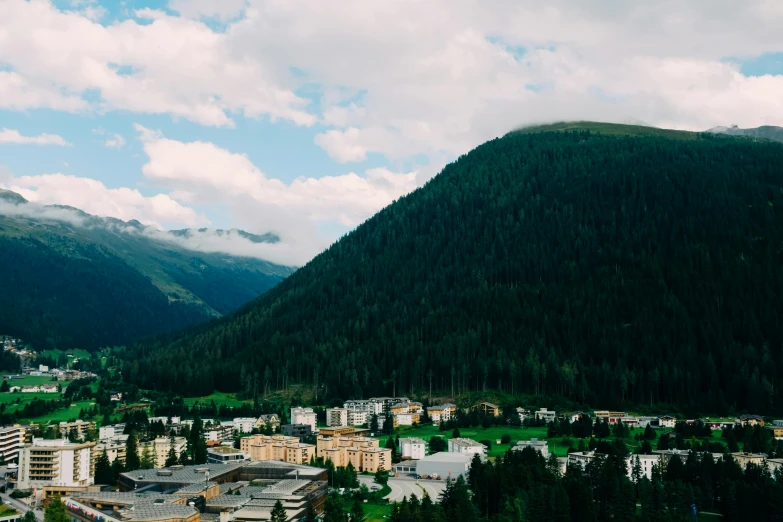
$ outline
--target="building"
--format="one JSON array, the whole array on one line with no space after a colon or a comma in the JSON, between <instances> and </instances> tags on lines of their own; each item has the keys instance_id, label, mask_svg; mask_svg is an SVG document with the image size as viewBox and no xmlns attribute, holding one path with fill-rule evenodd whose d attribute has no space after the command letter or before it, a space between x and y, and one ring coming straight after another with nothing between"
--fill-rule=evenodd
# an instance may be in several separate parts
<instances>
[{"instance_id":1,"label":"building","mask_svg":"<svg viewBox=\"0 0 783 522\"><path fill-rule=\"evenodd\" d=\"M774 438L778 440L783 440L783 426L779 426L773 425L772 426L768 426L768 428L771 432Z\"/></svg>"},{"instance_id":2,"label":"building","mask_svg":"<svg viewBox=\"0 0 783 522\"><path fill-rule=\"evenodd\" d=\"M358 426L367 425L370 423L372 414L365 411L347 411L347 421L346 425L353 426Z\"/></svg>"},{"instance_id":3,"label":"building","mask_svg":"<svg viewBox=\"0 0 783 522\"><path fill-rule=\"evenodd\" d=\"M58 393L60 390L57 384L45 384L40 386L40 391L44 393Z\"/></svg>"},{"instance_id":4,"label":"building","mask_svg":"<svg viewBox=\"0 0 783 522\"><path fill-rule=\"evenodd\" d=\"M642 475L652 480L652 475L653 467L660 464L661 459L661 455L657 454L650 455L640 454L635 455L632 455L626 459L626 461L628 472L628 477L633 479L634 467L638 459L639 466Z\"/></svg>"},{"instance_id":5,"label":"building","mask_svg":"<svg viewBox=\"0 0 783 522\"><path fill-rule=\"evenodd\" d=\"M169 456L172 447L178 459L187 446L187 440L183 437L174 437L173 440L169 437L158 437L152 441L146 442L142 442L138 444L138 452L140 457L144 455L145 451L149 451L153 459L155 467L160 468L164 467Z\"/></svg>"},{"instance_id":6,"label":"building","mask_svg":"<svg viewBox=\"0 0 783 522\"><path fill-rule=\"evenodd\" d=\"M311 426L312 433L317 431L316 415L312 408L291 408L291 424L307 424Z\"/></svg>"},{"instance_id":7,"label":"building","mask_svg":"<svg viewBox=\"0 0 783 522\"><path fill-rule=\"evenodd\" d=\"M417 413L394 413L393 416L393 423L394 427L403 426L410 426L414 424L420 422L420 415Z\"/></svg>"},{"instance_id":8,"label":"building","mask_svg":"<svg viewBox=\"0 0 783 522\"><path fill-rule=\"evenodd\" d=\"M240 462L247 460L245 455L241 450L230 447L222 446L207 449L207 462L210 463L222 464Z\"/></svg>"},{"instance_id":9,"label":"building","mask_svg":"<svg viewBox=\"0 0 783 522\"><path fill-rule=\"evenodd\" d=\"M400 454L403 459L422 459L426 454L426 445L423 439L417 438L404 438L399 440L399 448Z\"/></svg>"},{"instance_id":10,"label":"building","mask_svg":"<svg viewBox=\"0 0 783 522\"><path fill-rule=\"evenodd\" d=\"M348 410L344 408L326 408L326 422L327 426L344 426L348 425Z\"/></svg>"},{"instance_id":11,"label":"building","mask_svg":"<svg viewBox=\"0 0 783 522\"><path fill-rule=\"evenodd\" d=\"M406 403L410 402L409 398L405 397L375 397L368 399L379 404L380 404L381 412L376 414L378 414L390 412L391 406L401 403Z\"/></svg>"},{"instance_id":12,"label":"building","mask_svg":"<svg viewBox=\"0 0 783 522\"><path fill-rule=\"evenodd\" d=\"M344 408L350 412L365 412L369 414L381 415L385 413L384 401L376 399L370 399L368 400L349 400L344 403Z\"/></svg>"},{"instance_id":13,"label":"building","mask_svg":"<svg viewBox=\"0 0 783 522\"><path fill-rule=\"evenodd\" d=\"M94 432L97 430L97 426L95 422L86 422L81 420L77 420L72 422L59 422L59 432L65 437L74 437L78 439L84 439L88 434L88 432Z\"/></svg>"},{"instance_id":14,"label":"building","mask_svg":"<svg viewBox=\"0 0 783 522\"><path fill-rule=\"evenodd\" d=\"M567 466L579 465L584 469L592 460L598 457L594 451L588 451L584 452L572 452L568 454L567 459Z\"/></svg>"},{"instance_id":15,"label":"building","mask_svg":"<svg viewBox=\"0 0 783 522\"><path fill-rule=\"evenodd\" d=\"M468 455L478 454L482 457L486 457L486 447L483 445L471 439L465 438L453 438L448 440L448 452L465 454Z\"/></svg>"},{"instance_id":16,"label":"building","mask_svg":"<svg viewBox=\"0 0 783 522\"><path fill-rule=\"evenodd\" d=\"M342 426L340 427L325 427L320 429L319 432L321 435L328 436L333 436L352 437L363 436L369 431L368 429L352 427L353 426Z\"/></svg>"},{"instance_id":17,"label":"building","mask_svg":"<svg viewBox=\"0 0 783 522\"><path fill-rule=\"evenodd\" d=\"M525 420L534 418L533 417L533 412L530 410L526 409L522 407L518 407L517 406L516 411L520 419L520 422L524 424Z\"/></svg>"},{"instance_id":18,"label":"building","mask_svg":"<svg viewBox=\"0 0 783 522\"><path fill-rule=\"evenodd\" d=\"M4 462L17 462L19 457L19 453L24 445L25 439L25 428L18 425L0 428L0 458Z\"/></svg>"},{"instance_id":19,"label":"building","mask_svg":"<svg viewBox=\"0 0 783 522\"><path fill-rule=\"evenodd\" d=\"M647 426L654 427L659 427L659 418L650 416L639 416L638 419L638 426L641 428L646 428Z\"/></svg>"},{"instance_id":20,"label":"building","mask_svg":"<svg viewBox=\"0 0 783 522\"><path fill-rule=\"evenodd\" d=\"M743 426L749 425L752 426L761 425L759 426L764 426L764 420L762 416L750 414L746 414L740 416L736 421Z\"/></svg>"},{"instance_id":21,"label":"building","mask_svg":"<svg viewBox=\"0 0 783 522\"><path fill-rule=\"evenodd\" d=\"M590 417L589 413L583 412L576 412L571 415L570 420L572 424L577 422L583 418L586 417Z\"/></svg>"},{"instance_id":22,"label":"building","mask_svg":"<svg viewBox=\"0 0 783 522\"><path fill-rule=\"evenodd\" d=\"M443 403L445 404L435 405L427 408L428 414L434 425L438 425L442 422L447 422L456 415L457 408L456 405L449 403Z\"/></svg>"},{"instance_id":23,"label":"building","mask_svg":"<svg viewBox=\"0 0 783 522\"><path fill-rule=\"evenodd\" d=\"M620 423L622 418L627 416L626 412L614 411L609 411L604 410L600 411L594 411L594 415L596 420L601 420L606 422L611 425L615 424Z\"/></svg>"},{"instance_id":24,"label":"building","mask_svg":"<svg viewBox=\"0 0 783 522\"><path fill-rule=\"evenodd\" d=\"M527 441L520 441L511 449L517 451L521 451L526 448L532 448L541 453L544 458L546 458L549 456L548 445L547 441L541 441L536 438L533 438Z\"/></svg>"},{"instance_id":25,"label":"building","mask_svg":"<svg viewBox=\"0 0 783 522\"><path fill-rule=\"evenodd\" d=\"M93 465L98 458L105 450L110 463L113 463L117 458L124 466L126 459L126 447L128 435L118 435L120 436L101 440L93 449Z\"/></svg>"},{"instance_id":26,"label":"building","mask_svg":"<svg viewBox=\"0 0 783 522\"><path fill-rule=\"evenodd\" d=\"M220 442L227 441L234 441L234 430L233 425L227 424L223 425L213 426L203 429L203 437L207 442L212 441Z\"/></svg>"},{"instance_id":27,"label":"building","mask_svg":"<svg viewBox=\"0 0 783 522\"><path fill-rule=\"evenodd\" d=\"M293 437L282 435L275 435L271 436L261 435L250 435L252 436L240 438L240 449L249 460L254 462L271 461L279 461L300 464L309 462L311 458L315 455L315 446L308 444L302 444L297 437Z\"/></svg>"},{"instance_id":28,"label":"building","mask_svg":"<svg viewBox=\"0 0 783 522\"><path fill-rule=\"evenodd\" d=\"M658 423L660 427L665 428L674 428L676 423L676 418L672 416L665 415L658 418Z\"/></svg>"},{"instance_id":29,"label":"building","mask_svg":"<svg viewBox=\"0 0 783 522\"><path fill-rule=\"evenodd\" d=\"M535 412L535 419L543 421L548 424L554 422L556 419L556 411L551 411L546 408L541 408Z\"/></svg>"},{"instance_id":30,"label":"building","mask_svg":"<svg viewBox=\"0 0 783 522\"><path fill-rule=\"evenodd\" d=\"M311 426L307 424L286 424L281 427L282 434L289 437L296 437L300 439L311 436L312 432Z\"/></svg>"},{"instance_id":31,"label":"building","mask_svg":"<svg viewBox=\"0 0 783 522\"><path fill-rule=\"evenodd\" d=\"M779 427L783 427L783 420L773 420L773 425Z\"/></svg>"},{"instance_id":32,"label":"building","mask_svg":"<svg viewBox=\"0 0 783 522\"><path fill-rule=\"evenodd\" d=\"M449 480L456 480L457 477L462 475L466 478L471 465L472 456L458 453L440 452L420 459L416 463L416 473L422 478L437 478Z\"/></svg>"},{"instance_id":33,"label":"building","mask_svg":"<svg viewBox=\"0 0 783 522\"><path fill-rule=\"evenodd\" d=\"M233 424L233 428L241 434L247 433L251 433L255 427L257 419L253 418L234 418L232 422Z\"/></svg>"},{"instance_id":34,"label":"building","mask_svg":"<svg viewBox=\"0 0 783 522\"><path fill-rule=\"evenodd\" d=\"M278 430L281 424L279 416L276 414L264 414L259 416L255 423L255 428L260 430L264 430L268 427L274 432ZM292 419L292 423L295 423Z\"/></svg>"},{"instance_id":35,"label":"building","mask_svg":"<svg viewBox=\"0 0 783 522\"><path fill-rule=\"evenodd\" d=\"M343 467L351 463L354 468L360 471L374 473L379 469L391 470L392 458L392 450L378 447L379 443L377 439L365 437L334 437L321 435L317 438L316 455L332 462L335 467Z\"/></svg>"},{"instance_id":36,"label":"building","mask_svg":"<svg viewBox=\"0 0 783 522\"><path fill-rule=\"evenodd\" d=\"M91 485L93 481L92 468L93 470L92 449L97 444L93 442L85 443L71 443L64 440L54 440L34 439L32 444L26 445L20 450L18 476L18 487L22 489L41 488L45 486L61 486L70 487Z\"/></svg>"},{"instance_id":37,"label":"building","mask_svg":"<svg viewBox=\"0 0 783 522\"><path fill-rule=\"evenodd\" d=\"M740 467L744 469L748 464L751 464L763 467L765 464L767 455L758 453L750 453L738 452L731 454L734 459Z\"/></svg>"},{"instance_id":38,"label":"building","mask_svg":"<svg viewBox=\"0 0 783 522\"><path fill-rule=\"evenodd\" d=\"M489 402L482 402L475 406L474 405L474 409L477 409L487 415L494 416L498 416L501 414L499 406Z\"/></svg>"}]
</instances>

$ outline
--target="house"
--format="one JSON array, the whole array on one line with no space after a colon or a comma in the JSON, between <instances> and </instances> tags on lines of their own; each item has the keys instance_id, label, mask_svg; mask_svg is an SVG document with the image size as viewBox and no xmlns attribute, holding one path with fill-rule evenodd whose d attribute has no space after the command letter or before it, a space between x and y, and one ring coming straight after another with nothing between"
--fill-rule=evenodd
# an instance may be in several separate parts
<instances>
[{"instance_id":1,"label":"house","mask_svg":"<svg viewBox=\"0 0 783 522\"><path fill-rule=\"evenodd\" d=\"M750 414L746 414L740 416L737 421L737 422L743 426L755 426L757 425L764 426L764 420L762 416Z\"/></svg>"},{"instance_id":2,"label":"house","mask_svg":"<svg viewBox=\"0 0 783 522\"><path fill-rule=\"evenodd\" d=\"M59 391L58 386L55 384L45 384L41 386L40 387L40 391L44 393L58 393Z\"/></svg>"},{"instance_id":3,"label":"house","mask_svg":"<svg viewBox=\"0 0 783 522\"><path fill-rule=\"evenodd\" d=\"M255 428L261 430L262 430L270 426L272 431L277 431L280 426L280 420L278 414L264 414L259 416L255 423Z\"/></svg>"},{"instance_id":4,"label":"house","mask_svg":"<svg viewBox=\"0 0 783 522\"><path fill-rule=\"evenodd\" d=\"M317 432L316 415L312 408L305 408L302 407L298 408L291 408L291 424L309 424L313 432Z\"/></svg>"},{"instance_id":5,"label":"house","mask_svg":"<svg viewBox=\"0 0 783 522\"><path fill-rule=\"evenodd\" d=\"M456 405L448 403L428 407L427 410L428 414L434 425L438 425L442 422L448 422L456 413Z\"/></svg>"},{"instance_id":6,"label":"house","mask_svg":"<svg viewBox=\"0 0 783 522\"><path fill-rule=\"evenodd\" d=\"M641 428L645 428L648 426L655 427L659 427L659 418L651 416L639 416L638 419L638 426Z\"/></svg>"},{"instance_id":7,"label":"house","mask_svg":"<svg viewBox=\"0 0 783 522\"><path fill-rule=\"evenodd\" d=\"M110 401L118 402L122 400L122 398L123 394L120 392L116 392L118 393L112 393L110 396Z\"/></svg>"},{"instance_id":8,"label":"house","mask_svg":"<svg viewBox=\"0 0 783 522\"><path fill-rule=\"evenodd\" d=\"M453 438L448 440L448 451L450 452L466 454L477 454L483 457L486 457L486 447L483 445L471 439L465 438Z\"/></svg>"},{"instance_id":9,"label":"house","mask_svg":"<svg viewBox=\"0 0 783 522\"><path fill-rule=\"evenodd\" d=\"M484 414L497 417L501 414L499 406L489 402L482 402L478 404L473 408L483 412Z\"/></svg>"},{"instance_id":10,"label":"house","mask_svg":"<svg viewBox=\"0 0 783 522\"><path fill-rule=\"evenodd\" d=\"M420 459L424 457L426 453L426 445L423 439L417 438L404 438L399 440L399 448L400 454L403 459Z\"/></svg>"},{"instance_id":11,"label":"house","mask_svg":"<svg viewBox=\"0 0 783 522\"><path fill-rule=\"evenodd\" d=\"M9 388L9 392L13 393L14 392L21 391L21 387L19 386L12 386Z\"/></svg>"},{"instance_id":12,"label":"house","mask_svg":"<svg viewBox=\"0 0 783 522\"><path fill-rule=\"evenodd\" d=\"M41 391L39 386L24 386L20 389L22 393L37 393Z\"/></svg>"},{"instance_id":13,"label":"house","mask_svg":"<svg viewBox=\"0 0 783 522\"><path fill-rule=\"evenodd\" d=\"M602 420L606 422L611 425L615 424L620 423L622 418L627 416L626 412L612 411L600 410L602 411L595 411L594 414L596 420Z\"/></svg>"},{"instance_id":14,"label":"house","mask_svg":"<svg viewBox=\"0 0 783 522\"><path fill-rule=\"evenodd\" d=\"M536 438L531 439L526 441L519 441L514 447L510 448L515 451L521 451L527 448L532 448L540 453L546 459L549 455L548 446L547 441L541 441Z\"/></svg>"},{"instance_id":15,"label":"house","mask_svg":"<svg viewBox=\"0 0 783 522\"><path fill-rule=\"evenodd\" d=\"M529 410L522 407L518 407L517 406L516 411L520 419L520 423L524 423L526 419L530 419L534 418L532 410Z\"/></svg>"},{"instance_id":16,"label":"house","mask_svg":"<svg viewBox=\"0 0 783 522\"><path fill-rule=\"evenodd\" d=\"M771 432L774 438L778 440L783 440L783 426L776 426L772 425L774 426L768 426L768 428Z\"/></svg>"},{"instance_id":17,"label":"house","mask_svg":"<svg viewBox=\"0 0 783 522\"><path fill-rule=\"evenodd\" d=\"M535 412L535 417L537 420L541 420L548 424L556 420L556 411L551 411L546 408L542 408Z\"/></svg>"},{"instance_id":18,"label":"house","mask_svg":"<svg viewBox=\"0 0 783 522\"><path fill-rule=\"evenodd\" d=\"M348 425L348 410L344 408L326 408L326 422L327 426L344 426Z\"/></svg>"},{"instance_id":19,"label":"house","mask_svg":"<svg viewBox=\"0 0 783 522\"><path fill-rule=\"evenodd\" d=\"M665 415L658 418L658 423L660 427L665 428L674 428L676 423L676 418L672 416Z\"/></svg>"}]
</instances>

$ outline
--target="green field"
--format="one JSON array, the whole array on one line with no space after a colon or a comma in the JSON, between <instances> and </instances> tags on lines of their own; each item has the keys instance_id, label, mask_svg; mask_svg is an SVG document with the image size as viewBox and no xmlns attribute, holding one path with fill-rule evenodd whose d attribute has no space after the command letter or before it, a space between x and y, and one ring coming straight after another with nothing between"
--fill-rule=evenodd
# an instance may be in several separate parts
<instances>
[{"instance_id":1,"label":"green field","mask_svg":"<svg viewBox=\"0 0 783 522\"><path fill-rule=\"evenodd\" d=\"M224 404L228 406L239 406L243 404L250 404L253 402L249 400L241 400L237 399L235 394L220 392L215 392L207 396L184 398L184 403L189 406L192 406L197 403L204 404L210 404L213 400L217 406Z\"/></svg>"},{"instance_id":2,"label":"green field","mask_svg":"<svg viewBox=\"0 0 783 522\"><path fill-rule=\"evenodd\" d=\"M61 350L55 349L57 350L46 350L39 353L43 356L50 357L57 359L63 354L72 355L77 358L90 358L90 352L80 349Z\"/></svg>"},{"instance_id":3,"label":"green field","mask_svg":"<svg viewBox=\"0 0 783 522\"><path fill-rule=\"evenodd\" d=\"M18 392L14 393L0 393L0 404L7 404L5 412L13 412L24 407L27 404L33 401L33 399L46 400L59 400L62 398L62 394L58 393L23 393ZM16 403L17 399L21 402Z\"/></svg>"},{"instance_id":4,"label":"green field","mask_svg":"<svg viewBox=\"0 0 783 522\"><path fill-rule=\"evenodd\" d=\"M19 379L8 379L9 386L27 386L47 384L60 384L64 389L67 385L67 381L56 381L50 376L25 376Z\"/></svg>"},{"instance_id":5,"label":"green field","mask_svg":"<svg viewBox=\"0 0 783 522\"><path fill-rule=\"evenodd\" d=\"M391 504L378 504L368 503L364 505L365 518L366 522L380 522L388 519L391 512Z\"/></svg>"},{"instance_id":6,"label":"green field","mask_svg":"<svg viewBox=\"0 0 783 522\"><path fill-rule=\"evenodd\" d=\"M78 419L79 413L81 409L91 408L96 403L89 401L80 401L72 404L69 408L56 411L43 416L26 419L20 419L20 422L24 422L44 424L51 422L58 423L64 421L69 421L74 419Z\"/></svg>"}]
</instances>

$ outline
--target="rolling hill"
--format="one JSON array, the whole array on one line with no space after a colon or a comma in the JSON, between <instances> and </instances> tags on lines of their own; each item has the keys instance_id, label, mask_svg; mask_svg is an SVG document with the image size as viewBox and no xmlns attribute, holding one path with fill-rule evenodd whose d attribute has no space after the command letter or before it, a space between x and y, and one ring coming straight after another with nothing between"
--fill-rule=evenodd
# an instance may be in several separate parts
<instances>
[{"instance_id":1,"label":"rolling hill","mask_svg":"<svg viewBox=\"0 0 783 522\"><path fill-rule=\"evenodd\" d=\"M719 412L729 409L781 410L783 399L783 145L717 135L583 122L518 130L484 144L449 165L427 185L387 207L266 294L225 318L188 332L138 344L128 351L123 375L139 385L198 395L217 389L255 395L293 383L320 387L323 394L339 397L402 393L432 388L452 394L493 389L563 397L600 408L660 403Z\"/></svg>"},{"instance_id":2,"label":"rolling hill","mask_svg":"<svg viewBox=\"0 0 783 522\"><path fill-rule=\"evenodd\" d=\"M186 229L168 235L135 222L92 216L71 207L34 205L15 193L3 190L0 194L0 315L0 332L22 338L41 348L93 348L104 345L121 345L143 336L170 331L226 314L273 287L294 270L253 258L189 250L185 241L193 232ZM273 242L279 239L272 235L258 236L235 230L214 232L217 236L233 235L257 241Z\"/></svg>"}]
</instances>

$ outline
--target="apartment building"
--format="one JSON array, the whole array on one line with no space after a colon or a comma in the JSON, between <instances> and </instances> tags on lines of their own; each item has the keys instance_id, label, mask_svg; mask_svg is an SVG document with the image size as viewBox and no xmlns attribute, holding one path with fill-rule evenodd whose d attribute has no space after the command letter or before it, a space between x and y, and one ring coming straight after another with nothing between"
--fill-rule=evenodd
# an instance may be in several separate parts
<instances>
[{"instance_id":1,"label":"apartment building","mask_svg":"<svg viewBox=\"0 0 783 522\"><path fill-rule=\"evenodd\" d=\"M234 430L233 425L228 424L226 425L218 425L205 428L203 433L205 441L214 441L218 442L227 441L234 441Z\"/></svg>"},{"instance_id":2,"label":"apartment building","mask_svg":"<svg viewBox=\"0 0 783 522\"><path fill-rule=\"evenodd\" d=\"M456 415L457 408L456 405L449 403L443 404L427 407L428 415L434 425L438 425L442 422L448 422L452 417Z\"/></svg>"},{"instance_id":3,"label":"apartment building","mask_svg":"<svg viewBox=\"0 0 783 522\"><path fill-rule=\"evenodd\" d=\"M309 424L313 432L317 432L317 428L316 415L312 408L291 408L291 424Z\"/></svg>"},{"instance_id":4,"label":"apartment building","mask_svg":"<svg viewBox=\"0 0 783 522\"><path fill-rule=\"evenodd\" d=\"M541 408L535 412L535 418L543 421L547 423L553 423L556 419L556 412L554 411L548 410L548 408Z\"/></svg>"},{"instance_id":5,"label":"apartment building","mask_svg":"<svg viewBox=\"0 0 783 522\"><path fill-rule=\"evenodd\" d=\"M97 426L95 422L86 422L81 420L77 420L72 422L59 422L59 432L65 437L74 436L78 439L84 439L90 431L94 432L97 430Z\"/></svg>"},{"instance_id":6,"label":"apartment building","mask_svg":"<svg viewBox=\"0 0 783 522\"><path fill-rule=\"evenodd\" d=\"M382 415L385 411L384 406L384 401L375 399L371 399L367 400L349 400L344 403L344 408L350 412L365 412L368 414Z\"/></svg>"},{"instance_id":7,"label":"apartment building","mask_svg":"<svg viewBox=\"0 0 783 522\"><path fill-rule=\"evenodd\" d=\"M448 440L448 451L450 452L466 454L478 454L483 457L486 456L486 447L483 445L471 439L465 438L454 438Z\"/></svg>"},{"instance_id":8,"label":"apartment building","mask_svg":"<svg viewBox=\"0 0 783 522\"><path fill-rule=\"evenodd\" d=\"M49 486L73 487L91 485L93 481L93 473L92 451L96 443L71 443L64 440L54 440L34 439L32 443L24 446L20 452L18 478L18 486L21 490Z\"/></svg>"},{"instance_id":9,"label":"apartment building","mask_svg":"<svg viewBox=\"0 0 783 522\"><path fill-rule=\"evenodd\" d=\"M99 456L105 451L110 463L113 463L117 458L124 466L126 458L126 447L128 435L120 435L115 437L104 439L97 443L93 450L93 461L96 461Z\"/></svg>"},{"instance_id":10,"label":"apartment building","mask_svg":"<svg viewBox=\"0 0 783 522\"><path fill-rule=\"evenodd\" d=\"M153 457L156 468L164 468L172 446L177 457L187 448L187 440L183 437L174 437L173 442L170 437L158 437L152 441L139 443L138 450L140 457L145 450L150 451Z\"/></svg>"},{"instance_id":11,"label":"apartment building","mask_svg":"<svg viewBox=\"0 0 783 522\"><path fill-rule=\"evenodd\" d=\"M517 451L521 451L527 448L532 448L540 453L546 459L549 455L548 445L547 441L539 440L537 438L533 438L526 441L520 441L513 447L510 449Z\"/></svg>"},{"instance_id":12,"label":"apartment building","mask_svg":"<svg viewBox=\"0 0 783 522\"><path fill-rule=\"evenodd\" d=\"M390 413L395 414L405 414L409 413L420 414L423 412L423 407L422 403L418 402L412 402L408 401L394 404L390 409Z\"/></svg>"},{"instance_id":13,"label":"apartment building","mask_svg":"<svg viewBox=\"0 0 783 522\"><path fill-rule=\"evenodd\" d=\"M245 433L251 433L253 430L258 419L252 418L234 418L232 422L233 424L233 428L239 432L240 434Z\"/></svg>"},{"instance_id":14,"label":"apartment building","mask_svg":"<svg viewBox=\"0 0 783 522\"><path fill-rule=\"evenodd\" d=\"M426 446L425 441L419 438L403 438L399 440L399 446L400 454L403 459L413 459L417 460L423 458L426 453Z\"/></svg>"},{"instance_id":15,"label":"apartment building","mask_svg":"<svg viewBox=\"0 0 783 522\"><path fill-rule=\"evenodd\" d=\"M336 426L348 426L348 410L344 408L326 408L326 424L331 427Z\"/></svg>"},{"instance_id":16,"label":"apartment building","mask_svg":"<svg viewBox=\"0 0 783 522\"><path fill-rule=\"evenodd\" d=\"M25 440L25 428L18 425L0 428L0 457L5 462L17 462L19 457L19 451L23 448Z\"/></svg>"},{"instance_id":17,"label":"apartment building","mask_svg":"<svg viewBox=\"0 0 783 522\"><path fill-rule=\"evenodd\" d=\"M392 449L378 448L379 440L366 437L339 437L319 436L317 440L316 451L317 456L331 461L335 467L345 467L350 463L356 470L366 472L375 473L378 469L391 470Z\"/></svg>"},{"instance_id":18,"label":"apartment building","mask_svg":"<svg viewBox=\"0 0 783 522\"><path fill-rule=\"evenodd\" d=\"M240 438L240 450L247 456L250 461L261 461L274 460L299 464L307 463L315 454L315 446L308 444L302 444L297 437L291 437L283 435L266 436L264 435L250 435L252 436Z\"/></svg>"},{"instance_id":19,"label":"apartment building","mask_svg":"<svg viewBox=\"0 0 783 522\"><path fill-rule=\"evenodd\" d=\"M99 430L99 440L110 439L119 436L123 434L126 426L123 422L122 424L117 424L105 426L101 426Z\"/></svg>"},{"instance_id":20,"label":"apartment building","mask_svg":"<svg viewBox=\"0 0 783 522\"><path fill-rule=\"evenodd\" d=\"M364 411L348 411L347 416L347 425L352 426L359 426L371 423L371 416L374 414Z\"/></svg>"},{"instance_id":21,"label":"apartment building","mask_svg":"<svg viewBox=\"0 0 783 522\"><path fill-rule=\"evenodd\" d=\"M395 428L399 426L409 426L415 423L420 423L420 414L416 413L394 413L393 416L393 424Z\"/></svg>"},{"instance_id":22,"label":"apartment building","mask_svg":"<svg viewBox=\"0 0 783 522\"><path fill-rule=\"evenodd\" d=\"M623 417L627 417L626 412L614 411L594 411L594 415L597 421L598 420L606 421L610 424L616 424L620 422Z\"/></svg>"}]
</instances>

